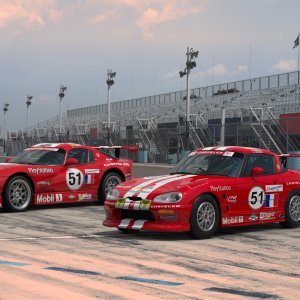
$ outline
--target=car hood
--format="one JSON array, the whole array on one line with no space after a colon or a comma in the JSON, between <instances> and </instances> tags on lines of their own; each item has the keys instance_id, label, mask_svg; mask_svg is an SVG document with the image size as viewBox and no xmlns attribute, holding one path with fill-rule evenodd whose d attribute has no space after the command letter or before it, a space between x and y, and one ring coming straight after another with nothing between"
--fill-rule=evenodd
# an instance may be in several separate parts
<instances>
[{"instance_id":1,"label":"car hood","mask_svg":"<svg viewBox=\"0 0 300 300\"><path fill-rule=\"evenodd\" d=\"M212 176L205 176L186 174L177 174L175 175L169 175L150 177L137 178L124 182L117 187L120 193L120 197L138 197L151 199L157 195L173 191L186 191L207 184L211 180L212 180Z\"/></svg>"}]
</instances>

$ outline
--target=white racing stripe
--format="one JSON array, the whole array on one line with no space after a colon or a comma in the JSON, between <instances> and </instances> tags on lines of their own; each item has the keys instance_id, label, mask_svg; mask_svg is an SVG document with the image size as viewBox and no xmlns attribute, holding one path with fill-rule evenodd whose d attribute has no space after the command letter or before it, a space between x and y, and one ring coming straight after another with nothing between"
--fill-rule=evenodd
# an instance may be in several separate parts
<instances>
[{"instance_id":1,"label":"white racing stripe","mask_svg":"<svg viewBox=\"0 0 300 300\"><path fill-rule=\"evenodd\" d=\"M128 227L130 223L133 219L127 218L126 219L122 219L120 225L119 223L118 228L124 228L124 229L128 228Z\"/></svg>"},{"instance_id":2,"label":"white racing stripe","mask_svg":"<svg viewBox=\"0 0 300 300\"><path fill-rule=\"evenodd\" d=\"M144 225L144 223L148 220L144 220L140 219L142 220L137 220L135 221L133 227L132 225L131 229L140 230L141 230L141 229Z\"/></svg>"},{"instance_id":3,"label":"white racing stripe","mask_svg":"<svg viewBox=\"0 0 300 300\"><path fill-rule=\"evenodd\" d=\"M158 188L164 185L174 181L179 180L185 179L196 176L197 175L186 175L182 176L182 174L180 177L170 178L163 180L157 183L153 186L153 189L142 192L138 194L138 197L141 197L143 199L147 199L147 196Z\"/></svg>"},{"instance_id":4,"label":"white racing stripe","mask_svg":"<svg viewBox=\"0 0 300 300\"><path fill-rule=\"evenodd\" d=\"M173 175L160 176L144 182L130 189L123 197L126 198L133 196L137 191L137 190L142 188L150 184L161 180L165 178L172 178L180 176L177 174Z\"/></svg>"},{"instance_id":5,"label":"white racing stripe","mask_svg":"<svg viewBox=\"0 0 300 300\"><path fill-rule=\"evenodd\" d=\"M224 151L230 147L223 146L225 147L219 147L214 150L223 151Z\"/></svg>"}]
</instances>

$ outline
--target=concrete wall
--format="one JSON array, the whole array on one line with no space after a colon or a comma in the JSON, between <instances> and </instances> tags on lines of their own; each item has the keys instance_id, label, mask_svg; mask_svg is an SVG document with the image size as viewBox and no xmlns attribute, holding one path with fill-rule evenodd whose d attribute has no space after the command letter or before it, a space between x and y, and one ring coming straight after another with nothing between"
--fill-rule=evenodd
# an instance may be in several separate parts
<instances>
[{"instance_id":1,"label":"concrete wall","mask_svg":"<svg viewBox=\"0 0 300 300\"><path fill-rule=\"evenodd\" d=\"M169 173L170 171L174 166L175 165L167 164L160 164L140 163L135 163L133 164L132 175L134 177L142 177L149 176L164 175Z\"/></svg>"}]
</instances>

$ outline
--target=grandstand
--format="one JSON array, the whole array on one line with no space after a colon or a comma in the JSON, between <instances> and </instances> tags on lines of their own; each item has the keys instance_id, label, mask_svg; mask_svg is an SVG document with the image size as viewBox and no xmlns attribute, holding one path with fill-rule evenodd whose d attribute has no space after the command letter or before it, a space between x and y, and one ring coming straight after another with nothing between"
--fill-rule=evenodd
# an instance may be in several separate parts
<instances>
[{"instance_id":1,"label":"grandstand","mask_svg":"<svg viewBox=\"0 0 300 300\"><path fill-rule=\"evenodd\" d=\"M121 145L135 143L140 143L143 157L133 158L144 161L155 162L176 162L189 150L198 147L205 147L220 144L221 120L222 111L225 110L225 145L257 146L279 153L300 150L300 71L255 78L210 86L191 89L191 113L189 126L189 144L187 150L185 145L186 131L186 91L171 92L163 94L115 102L111 103L111 121L110 144ZM45 142L69 141L93 145L107 145L107 104L98 105L68 110L64 117L61 135L59 131L59 117L38 124L28 131L8 132L8 143L10 152L14 153L31 144Z\"/></svg>"}]
</instances>

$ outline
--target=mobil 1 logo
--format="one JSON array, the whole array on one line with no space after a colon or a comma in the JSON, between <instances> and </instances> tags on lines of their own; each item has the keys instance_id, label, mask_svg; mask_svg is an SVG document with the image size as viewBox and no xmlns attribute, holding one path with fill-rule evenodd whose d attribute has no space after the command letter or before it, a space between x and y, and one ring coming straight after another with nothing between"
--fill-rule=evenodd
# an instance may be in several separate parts
<instances>
[{"instance_id":1,"label":"mobil 1 logo","mask_svg":"<svg viewBox=\"0 0 300 300\"><path fill-rule=\"evenodd\" d=\"M78 169L74 168L71 168L67 170L66 175L66 181L67 185L70 190L79 190L82 185L84 180L84 176L82 172Z\"/></svg>"},{"instance_id":2,"label":"mobil 1 logo","mask_svg":"<svg viewBox=\"0 0 300 300\"><path fill-rule=\"evenodd\" d=\"M254 186L250 191L248 197L248 203L251 208L255 210L260 209L263 205L265 197L265 195L264 191L261 187L257 186Z\"/></svg>"}]
</instances>

